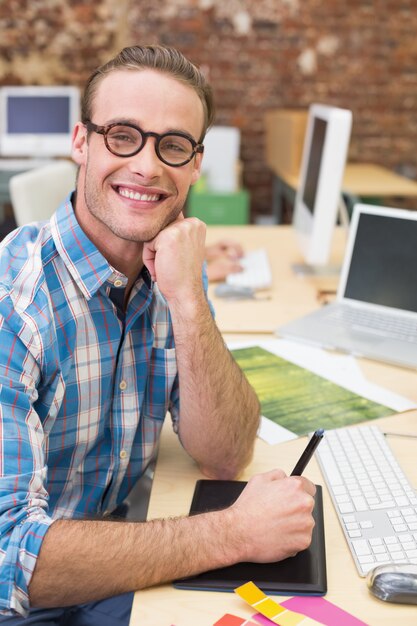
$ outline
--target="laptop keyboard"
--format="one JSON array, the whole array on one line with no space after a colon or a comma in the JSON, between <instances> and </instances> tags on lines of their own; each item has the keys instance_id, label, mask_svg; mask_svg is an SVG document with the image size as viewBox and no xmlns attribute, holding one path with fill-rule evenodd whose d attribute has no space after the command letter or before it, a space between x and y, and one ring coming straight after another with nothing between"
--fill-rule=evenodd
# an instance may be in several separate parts
<instances>
[{"instance_id":1,"label":"laptop keyboard","mask_svg":"<svg viewBox=\"0 0 417 626\"><path fill-rule=\"evenodd\" d=\"M412 343L417 343L417 325L415 321L402 318L394 318L393 316L369 311L359 310L355 307L345 306L337 306L328 310L326 317L326 321L335 322L344 326L351 330L364 330L368 333Z\"/></svg>"},{"instance_id":2,"label":"laptop keyboard","mask_svg":"<svg viewBox=\"0 0 417 626\"><path fill-rule=\"evenodd\" d=\"M254 289L260 289L269 288L272 283L272 274L269 259L266 251L263 247L256 250L247 252L239 261L240 265L244 268L241 272L230 274L225 278L228 285L239 287L246 287Z\"/></svg>"}]
</instances>

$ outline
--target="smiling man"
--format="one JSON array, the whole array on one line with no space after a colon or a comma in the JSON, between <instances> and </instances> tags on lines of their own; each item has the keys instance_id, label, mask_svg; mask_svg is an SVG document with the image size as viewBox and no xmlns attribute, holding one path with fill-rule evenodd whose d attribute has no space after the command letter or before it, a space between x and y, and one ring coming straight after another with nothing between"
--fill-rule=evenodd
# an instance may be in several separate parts
<instances>
[{"instance_id":1,"label":"smiling man","mask_svg":"<svg viewBox=\"0 0 417 626\"><path fill-rule=\"evenodd\" d=\"M280 469L254 478L231 508L194 517L137 523L109 520L154 457L164 417L168 411L183 446L208 478L234 478L251 460L259 418L258 399L223 343L206 297L207 280L204 271L205 224L182 213L188 190L200 175L204 135L214 117L211 91L199 70L175 50L158 46L130 47L92 74L85 91L81 119L73 132L73 158L79 167L76 190L47 223L28 225L10 234L0 246L0 598L1 624L127 625L134 590L244 560L265 561L282 559L308 546L313 526L314 485L304 478L287 477Z\"/></svg>"}]
</instances>

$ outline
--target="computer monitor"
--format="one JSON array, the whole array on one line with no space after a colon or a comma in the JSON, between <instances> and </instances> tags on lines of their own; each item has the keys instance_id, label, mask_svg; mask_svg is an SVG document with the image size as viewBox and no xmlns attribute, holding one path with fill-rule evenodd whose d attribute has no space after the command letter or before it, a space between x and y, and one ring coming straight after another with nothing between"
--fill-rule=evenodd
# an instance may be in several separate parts
<instances>
[{"instance_id":1,"label":"computer monitor","mask_svg":"<svg viewBox=\"0 0 417 626\"><path fill-rule=\"evenodd\" d=\"M80 93L78 88L71 86L5 86L0 89L0 156L4 157L41 158L70 156L71 150L71 143L72 129L79 118L80 100Z\"/></svg>"},{"instance_id":2,"label":"computer monitor","mask_svg":"<svg viewBox=\"0 0 417 626\"><path fill-rule=\"evenodd\" d=\"M306 266L312 271L325 269L329 261L333 233L341 200L341 189L350 138L352 119L351 111L327 105L312 104L309 108L299 181L294 207L293 224Z\"/></svg>"}]
</instances>

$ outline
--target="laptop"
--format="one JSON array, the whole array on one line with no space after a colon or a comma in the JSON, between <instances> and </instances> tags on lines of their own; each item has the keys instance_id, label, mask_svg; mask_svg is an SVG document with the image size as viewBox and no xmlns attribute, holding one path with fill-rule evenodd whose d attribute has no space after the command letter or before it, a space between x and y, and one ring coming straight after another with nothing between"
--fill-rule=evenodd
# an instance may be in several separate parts
<instances>
[{"instance_id":1,"label":"laptop","mask_svg":"<svg viewBox=\"0 0 417 626\"><path fill-rule=\"evenodd\" d=\"M312 313L278 328L276 333L282 337L348 353L404 367L417 368L417 211L361 204L356 204L353 211L348 240L337 295L335 301Z\"/></svg>"}]
</instances>

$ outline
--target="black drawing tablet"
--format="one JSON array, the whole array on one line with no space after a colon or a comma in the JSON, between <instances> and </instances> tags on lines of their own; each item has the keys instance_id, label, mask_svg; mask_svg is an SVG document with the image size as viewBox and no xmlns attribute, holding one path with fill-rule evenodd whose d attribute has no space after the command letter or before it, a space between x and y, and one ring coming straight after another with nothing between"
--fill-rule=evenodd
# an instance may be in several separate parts
<instances>
[{"instance_id":1,"label":"black drawing tablet","mask_svg":"<svg viewBox=\"0 0 417 626\"><path fill-rule=\"evenodd\" d=\"M251 580L266 593L288 595L324 595L327 591L324 526L322 492L321 486L317 486L314 512L315 526L310 547L294 556L282 561L262 564L258 563L243 562L227 567L210 571L191 577L177 580L173 583L176 588L215 591L232 591L237 587ZM190 510L190 515L226 508L238 498L246 483L241 481L199 480L197 482Z\"/></svg>"}]
</instances>

